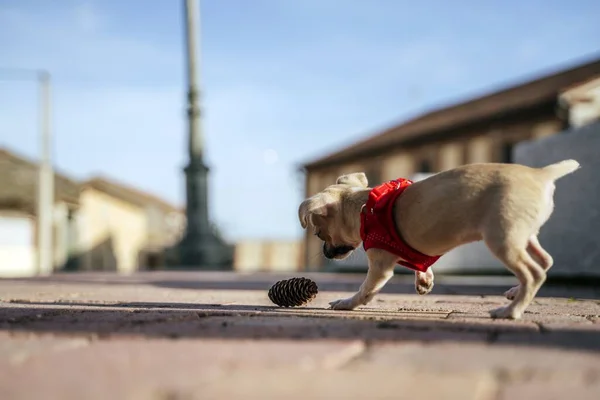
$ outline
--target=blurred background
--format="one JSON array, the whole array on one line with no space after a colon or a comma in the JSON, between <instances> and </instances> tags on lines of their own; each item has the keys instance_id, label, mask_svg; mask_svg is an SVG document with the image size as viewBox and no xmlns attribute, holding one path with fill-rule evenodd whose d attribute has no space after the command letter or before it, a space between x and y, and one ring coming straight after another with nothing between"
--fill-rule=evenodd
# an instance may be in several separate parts
<instances>
[{"instance_id":1,"label":"blurred background","mask_svg":"<svg viewBox=\"0 0 600 400\"><path fill-rule=\"evenodd\" d=\"M320 254L320 242L300 227L296 214L300 201L333 183L341 173L365 171L371 185L399 177L417 179L470 162L518 162L542 165L571 156L592 170L600 147L600 2L589 0L573 2L546 0L489 2L459 1L221 0L217 1L129 0L0 0L0 276L9 277L81 271L115 271L126 275L137 271L171 269L216 269L242 271L359 271L367 266L361 250L344 262L328 263ZM598 224L600 191L597 177L584 174L557 191L557 209L566 209L545 227L540 240L557 259L557 274L599 274L590 267L600 259L593 226ZM439 271L451 274L506 273L479 243L460 248L440 260Z\"/></svg>"}]
</instances>

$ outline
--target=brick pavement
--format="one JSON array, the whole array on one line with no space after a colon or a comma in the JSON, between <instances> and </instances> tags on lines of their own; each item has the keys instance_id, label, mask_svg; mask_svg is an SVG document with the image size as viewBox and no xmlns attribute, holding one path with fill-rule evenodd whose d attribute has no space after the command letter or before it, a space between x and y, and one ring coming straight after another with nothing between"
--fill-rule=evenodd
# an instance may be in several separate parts
<instances>
[{"instance_id":1,"label":"brick pavement","mask_svg":"<svg viewBox=\"0 0 600 400\"><path fill-rule=\"evenodd\" d=\"M360 285L362 275L312 275L322 290L310 306L290 310L272 306L265 294L271 284L283 277L265 274L248 275L162 272L120 277L103 274L82 274L20 280L0 280L0 399L278 399L282 398L405 399L564 399L573 397L579 400L600 398L600 293L594 288L545 287L522 321L490 320L487 311L507 301L500 296L513 280L477 279L468 284L438 278L433 294L425 296L414 295L410 281L398 276L371 305L352 312L336 312L326 309L329 301L349 294Z\"/></svg>"}]
</instances>

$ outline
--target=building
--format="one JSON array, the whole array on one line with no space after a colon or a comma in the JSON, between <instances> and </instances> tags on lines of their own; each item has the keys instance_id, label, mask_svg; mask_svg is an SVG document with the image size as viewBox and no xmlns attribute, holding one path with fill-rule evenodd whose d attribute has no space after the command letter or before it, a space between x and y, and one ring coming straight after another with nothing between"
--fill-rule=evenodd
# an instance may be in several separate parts
<instances>
[{"instance_id":1,"label":"building","mask_svg":"<svg viewBox=\"0 0 600 400\"><path fill-rule=\"evenodd\" d=\"M300 240L290 240L286 241L278 240L240 240L235 244L234 253L233 269L237 272L267 272L297 271L301 270L303 259L303 242Z\"/></svg>"},{"instance_id":2,"label":"building","mask_svg":"<svg viewBox=\"0 0 600 400\"><path fill-rule=\"evenodd\" d=\"M571 127L576 128L584 125L588 125L599 119L600 111L600 74L595 78L581 84L577 84L567 88L560 94L560 101L570 112L568 118L568 122Z\"/></svg>"},{"instance_id":3,"label":"building","mask_svg":"<svg viewBox=\"0 0 600 400\"><path fill-rule=\"evenodd\" d=\"M183 210L155 196L105 178L97 177L82 183L55 173L55 204L53 216L53 270L58 271L114 271L126 273L147 269L162 269L168 264L178 263L173 247L181 238L185 225L185 215ZM37 273L37 242L36 227L38 164L6 149L0 149L0 277L31 276Z\"/></svg>"},{"instance_id":4,"label":"building","mask_svg":"<svg viewBox=\"0 0 600 400\"><path fill-rule=\"evenodd\" d=\"M77 216L79 231L77 248L78 260L73 269L88 271L93 270L114 271L129 273L142 269L163 269L169 262L169 251L181 238L185 225L184 211L155 196L103 177L96 177L81 184L80 208Z\"/></svg>"},{"instance_id":5,"label":"building","mask_svg":"<svg viewBox=\"0 0 600 400\"><path fill-rule=\"evenodd\" d=\"M185 230L185 211L153 195L106 177L95 177L83 182L78 182L61 174L55 174L55 190L56 194L53 237L54 271L112 271L126 274L142 270L154 270L179 266L177 246ZM36 224L38 164L4 148L0 150L0 277L33 276L37 270L37 247ZM271 271L298 271L302 265L303 243L298 240L282 241L240 240L233 247L233 269L238 272Z\"/></svg>"},{"instance_id":6,"label":"building","mask_svg":"<svg viewBox=\"0 0 600 400\"><path fill-rule=\"evenodd\" d=\"M38 165L27 158L0 147L0 276L4 277L21 276L27 276L35 274L37 269L37 238L36 229ZM68 262L69 252L73 245L73 233L74 227L73 218L79 207L79 198L80 188L77 182L61 174L55 173L55 192L53 226L54 241L53 245L54 263L55 268L61 268Z\"/></svg>"},{"instance_id":7,"label":"building","mask_svg":"<svg viewBox=\"0 0 600 400\"><path fill-rule=\"evenodd\" d=\"M417 174L435 173L468 163L489 162L512 162L512 148L516 143L566 132L570 126L578 126L600 118L600 58L573 67L559 71L464 102L435 110L390 128L334 153L308 163L303 166L306 178L306 197L311 196L334 182L337 176L345 173L361 171L365 172L371 186L398 177L411 177ZM321 257L315 259L315 255L320 253L321 242L310 233L306 231L303 266L308 269L321 269L329 266L329 261Z\"/></svg>"}]
</instances>

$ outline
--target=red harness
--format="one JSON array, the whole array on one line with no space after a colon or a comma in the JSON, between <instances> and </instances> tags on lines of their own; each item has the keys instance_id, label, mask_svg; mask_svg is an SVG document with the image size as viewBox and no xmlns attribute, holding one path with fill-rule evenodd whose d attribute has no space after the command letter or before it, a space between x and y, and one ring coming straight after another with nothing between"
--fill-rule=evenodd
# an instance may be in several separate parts
<instances>
[{"instance_id":1,"label":"red harness","mask_svg":"<svg viewBox=\"0 0 600 400\"><path fill-rule=\"evenodd\" d=\"M385 250L399 257L396 263L414 270L424 272L442 256L429 256L421 253L409 246L400 236L395 226L393 213L395 201L413 181L400 178L382 184L372 189L367 202L361 212L361 237L365 251L371 248L375 248Z\"/></svg>"}]
</instances>

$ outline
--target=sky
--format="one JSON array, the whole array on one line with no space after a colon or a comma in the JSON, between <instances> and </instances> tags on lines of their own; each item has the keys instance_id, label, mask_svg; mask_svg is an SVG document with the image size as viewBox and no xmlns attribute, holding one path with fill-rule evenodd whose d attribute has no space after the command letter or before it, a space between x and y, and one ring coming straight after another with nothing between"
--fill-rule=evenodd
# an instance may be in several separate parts
<instances>
[{"instance_id":1,"label":"sky","mask_svg":"<svg viewBox=\"0 0 600 400\"><path fill-rule=\"evenodd\" d=\"M304 194L304 182L297 165L337 150L429 109L467 99L600 53L600 2L591 0L563 1L551 0L457 1L427 0L201 0L200 72L206 160L210 168L210 216L229 239L295 239L302 235L296 212ZM42 68L51 71L53 87L53 157L58 170L77 180L99 174L158 195L178 205L184 205L185 193L183 169L186 163L186 111L183 2L172 0L0 0L0 145L35 159L39 153L37 87L34 80L2 72L2 68Z\"/></svg>"}]
</instances>

